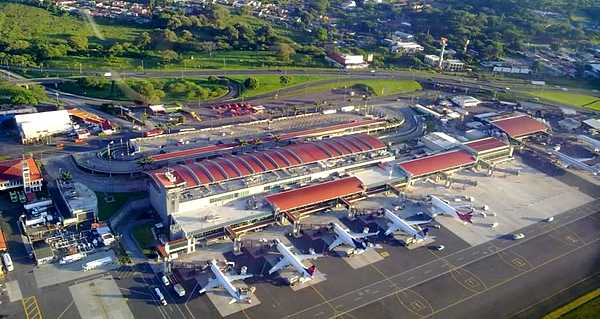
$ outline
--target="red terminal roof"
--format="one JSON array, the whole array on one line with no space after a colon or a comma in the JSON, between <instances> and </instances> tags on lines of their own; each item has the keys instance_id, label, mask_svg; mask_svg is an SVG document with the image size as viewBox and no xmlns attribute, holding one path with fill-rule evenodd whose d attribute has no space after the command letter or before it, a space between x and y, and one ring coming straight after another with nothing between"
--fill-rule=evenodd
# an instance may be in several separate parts
<instances>
[{"instance_id":1,"label":"red terminal roof","mask_svg":"<svg viewBox=\"0 0 600 319\"><path fill-rule=\"evenodd\" d=\"M236 144L215 144L217 145L212 145L194 148L177 151L149 156L152 160L157 161L168 160L195 155L223 150L232 148L238 145Z\"/></svg>"},{"instance_id":2,"label":"red terminal roof","mask_svg":"<svg viewBox=\"0 0 600 319\"><path fill-rule=\"evenodd\" d=\"M438 154L417 159L406 161L399 164L402 169L407 172L413 177L416 177L447 170L475 163L475 158L465 150L457 150L454 151Z\"/></svg>"},{"instance_id":3,"label":"red terminal roof","mask_svg":"<svg viewBox=\"0 0 600 319\"><path fill-rule=\"evenodd\" d=\"M484 152L503 147L509 146L501 140L494 137L488 137L482 139L471 141L463 144L479 153Z\"/></svg>"},{"instance_id":4,"label":"red terminal roof","mask_svg":"<svg viewBox=\"0 0 600 319\"><path fill-rule=\"evenodd\" d=\"M171 187L182 184L186 187L194 187L212 183L216 183L279 169L304 165L316 162L340 157L348 155L385 149L385 144L375 137L364 134L339 137L319 141L298 143L259 152L248 153L236 156L228 155L213 159L206 159L195 162L189 161L181 165L176 165L163 169L147 172L160 186Z\"/></svg>"},{"instance_id":5,"label":"red terminal roof","mask_svg":"<svg viewBox=\"0 0 600 319\"><path fill-rule=\"evenodd\" d=\"M0 182L15 180L22 181L22 160L18 159L19 160L14 160L0 161ZM28 164L30 172L30 177L31 181L34 181L42 179L42 176L38 167L34 160L31 158L26 159Z\"/></svg>"},{"instance_id":6,"label":"red terminal roof","mask_svg":"<svg viewBox=\"0 0 600 319\"><path fill-rule=\"evenodd\" d=\"M346 178L309 186L287 191L268 196L265 198L268 203L276 209L280 211L285 211L332 200L346 196L364 192L365 188L361 181L355 177Z\"/></svg>"},{"instance_id":7,"label":"red terminal roof","mask_svg":"<svg viewBox=\"0 0 600 319\"><path fill-rule=\"evenodd\" d=\"M516 138L537 133L544 132L548 132L548 127L544 124L526 115L517 115L517 116L491 121L492 124L503 131L511 137Z\"/></svg>"},{"instance_id":8,"label":"red terminal roof","mask_svg":"<svg viewBox=\"0 0 600 319\"><path fill-rule=\"evenodd\" d=\"M295 138L301 138L319 136L327 133L331 133L352 128L356 128L385 122L385 120L377 119L366 119L368 120L354 121L346 123L338 124L322 128L317 128L284 134L278 137L281 140L287 140ZM149 156L152 160L156 161L171 160L213 152L221 151L233 148L239 145L234 143L235 144L230 144L212 145L188 149Z\"/></svg>"}]
</instances>

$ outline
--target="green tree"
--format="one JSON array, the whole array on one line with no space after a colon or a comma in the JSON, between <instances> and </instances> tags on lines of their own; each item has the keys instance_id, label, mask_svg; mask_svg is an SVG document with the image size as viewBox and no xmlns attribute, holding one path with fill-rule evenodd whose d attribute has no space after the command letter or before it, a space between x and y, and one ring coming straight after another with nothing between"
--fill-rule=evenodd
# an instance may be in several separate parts
<instances>
[{"instance_id":1,"label":"green tree","mask_svg":"<svg viewBox=\"0 0 600 319\"><path fill-rule=\"evenodd\" d=\"M290 78L286 75L282 75L281 77L280 75L280 84L283 86L287 86L290 82Z\"/></svg>"},{"instance_id":2,"label":"green tree","mask_svg":"<svg viewBox=\"0 0 600 319\"><path fill-rule=\"evenodd\" d=\"M279 43L277 47L277 55L285 62L289 62L292 55L295 54L295 50L289 44L285 43Z\"/></svg>"},{"instance_id":3,"label":"green tree","mask_svg":"<svg viewBox=\"0 0 600 319\"><path fill-rule=\"evenodd\" d=\"M75 35L73 35L69 36L68 41L70 47L77 51L84 51L88 49L88 40L87 36L79 34Z\"/></svg>"},{"instance_id":4,"label":"green tree","mask_svg":"<svg viewBox=\"0 0 600 319\"><path fill-rule=\"evenodd\" d=\"M244 82L244 87L247 89L255 89L259 87L259 82L257 78L253 77L248 77Z\"/></svg>"},{"instance_id":5,"label":"green tree","mask_svg":"<svg viewBox=\"0 0 600 319\"><path fill-rule=\"evenodd\" d=\"M152 41L152 39L149 33L147 32L142 32L142 33L138 35L138 36L135 40L135 45L143 49L147 48L151 43Z\"/></svg>"},{"instance_id":6,"label":"green tree","mask_svg":"<svg viewBox=\"0 0 600 319\"><path fill-rule=\"evenodd\" d=\"M178 53L172 50L165 50L161 52L160 57L162 62L165 63L170 63L174 61L178 60L179 56Z\"/></svg>"}]
</instances>

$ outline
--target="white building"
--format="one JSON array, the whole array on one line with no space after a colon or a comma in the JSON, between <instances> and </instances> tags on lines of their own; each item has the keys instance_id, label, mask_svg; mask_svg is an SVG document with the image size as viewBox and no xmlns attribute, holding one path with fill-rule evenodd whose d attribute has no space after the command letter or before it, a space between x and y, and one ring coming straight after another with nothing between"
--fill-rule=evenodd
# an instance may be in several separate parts
<instances>
[{"instance_id":1,"label":"white building","mask_svg":"<svg viewBox=\"0 0 600 319\"><path fill-rule=\"evenodd\" d=\"M69 211L71 218L63 220L65 225L72 224L76 224L88 221L93 221L98 214L98 203L96 194L89 188L83 184L78 182L63 181L59 179L57 181L57 185L61 195Z\"/></svg>"},{"instance_id":2,"label":"white building","mask_svg":"<svg viewBox=\"0 0 600 319\"><path fill-rule=\"evenodd\" d=\"M400 53L413 54L424 51L424 47L415 42L399 42L401 41L397 42L391 46L391 52L396 53Z\"/></svg>"},{"instance_id":3,"label":"white building","mask_svg":"<svg viewBox=\"0 0 600 319\"><path fill-rule=\"evenodd\" d=\"M481 102L481 101L471 96L459 95L461 96L455 96L450 99L452 103L459 107L463 108L474 107L478 106Z\"/></svg>"},{"instance_id":4,"label":"white building","mask_svg":"<svg viewBox=\"0 0 600 319\"><path fill-rule=\"evenodd\" d=\"M354 55L342 54L334 52L330 52L326 57L326 61L327 60L336 66L347 69L355 69L364 68L368 67L368 63L364 59L363 55Z\"/></svg>"},{"instance_id":5,"label":"white building","mask_svg":"<svg viewBox=\"0 0 600 319\"><path fill-rule=\"evenodd\" d=\"M57 111L54 111L37 113L16 115L15 120L21 136L22 143L25 144L37 141L46 137L56 134L64 133L71 129L71 122L68 111L64 110Z\"/></svg>"},{"instance_id":6,"label":"white building","mask_svg":"<svg viewBox=\"0 0 600 319\"><path fill-rule=\"evenodd\" d=\"M455 59L447 59L443 60L442 65L443 70L451 72L460 72L465 70L465 65L462 61ZM438 67L439 63L440 57L436 55L426 55L425 58L425 63L434 67Z\"/></svg>"},{"instance_id":7,"label":"white building","mask_svg":"<svg viewBox=\"0 0 600 319\"><path fill-rule=\"evenodd\" d=\"M462 144L457 139L445 133L441 132L433 132L422 137L421 137L420 141L429 149L433 151L443 151L448 150L454 148L460 144Z\"/></svg>"}]
</instances>

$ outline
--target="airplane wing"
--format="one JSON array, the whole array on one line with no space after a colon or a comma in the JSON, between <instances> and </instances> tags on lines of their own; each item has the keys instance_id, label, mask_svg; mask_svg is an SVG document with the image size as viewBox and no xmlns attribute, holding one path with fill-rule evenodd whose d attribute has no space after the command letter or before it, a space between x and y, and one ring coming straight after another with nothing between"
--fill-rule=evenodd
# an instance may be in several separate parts
<instances>
[{"instance_id":1,"label":"airplane wing","mask_svg":"<svg viewBox=\"0 0 600 319\"><path fill-rule=\"evenodd\" d=\"M296 256L300 261L305 260L310 260L318 258L324 256L321 254L301 254Z\"/></svg>"},{"instance_id":2,"label":"airplane wing","mask_svg":"<svg viewBox=\"0 0 600 319\"><path fill-rule=\"evenodd\" d=\"M342 244L343 244L343 240L341 238L337 238L336 240L329 245L328 250L332 250L338 246Z\"/></svg>"},{"instance_id":3,"label":"airplane wing","mask_svg":"<svg viewBox=\"0 0 600 319\"><path fill-rule=\"evenodd\" d=\"M209 290L220 286L221 284L218 280L214 279L210 279L206 286L202 288L199 292L201 294Z\"/></svg>"},{"instance_id":4,"label":"airplane wing","mask_svg":"<svg viewBox=\"0 0 600 319\"><path fill-rule=\"evenodd\" d=\"M289 265L290 264L286 258L281 258L277 264L272 267L269 271L269 274L271 274Z\"/></svg>"},{"instance_id":5,"label":"airplane wing","mask_svg":"<svg viewBox=\"0 0 600 319\"><path fill-rule=\"evenodd\" d=\"M432 219L425 221L406 221L408 224L412 226L417 225L426 224L432 222Z\"/></svg>"},{"instance_id":6,"label":"airplane wing","mask_svg":"<svg viewBox=\"0 0 600 319\"><path fill-rule=\"evenodd\" d=\"M351 233L350 235L356 239L359 239L368 237L372 236L377 235L379 234L379 230L378 232L372 233Z\"/></svg>"},{"instance_id":7,"label":"airplane wing","mask_svg":"<svg viewBox=\"0 0 600 319\"><path fill-rule=\"evenodd\" d=\"M246 279L247 278L253 277L253 275L252 274L248 274L246 275L227 275L227 277L231 283L232 282Z\"/></svg>"},{"instance_id":8,"label":"airplane wing","mask_svg":"<svg viewBox=\"0 0 600 319\"><path fill-rule=\"evenodd\" d=\"M399 226L395 224L390 222L389 224L388 222L388 228L385 232L385 235L390 235L390 234L394 233L400 229L400 227Z\"/></svg>"}]
</instances>

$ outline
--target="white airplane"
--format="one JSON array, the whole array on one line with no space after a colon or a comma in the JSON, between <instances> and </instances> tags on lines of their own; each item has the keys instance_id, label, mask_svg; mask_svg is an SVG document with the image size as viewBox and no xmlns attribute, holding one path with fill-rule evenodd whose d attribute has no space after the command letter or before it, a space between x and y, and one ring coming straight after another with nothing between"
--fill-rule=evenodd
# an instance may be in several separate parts
<instances>
[{"instance_id":1,"label":"white airplane","mask_svg":"<svg viewBox=\"0 0 600 319\"><path fill-rule=\"evenodd\" d=\"M600 169L597 168L584 163L584 161L590 160L593 158L583 158L585 159L578 158L574 158L558 151L561 149L557 147L556 149L552 149L548 152L553 155L556 156L561 166L565 168L574 167L578 168L578 169L590 172L594 175L600 175Z\"/></svg>"},{"instance_id":2,"label":"white airplane","mask_svg":"<svg viewBox=\"0 0 600 319\"><path fill-rule=\"evenodd\" d=\"M464 222L472 223L473 212L466 213L462 213L457 210L457 208L453 207L443 200L433 195L430 195L432 207L434 209L438 212L445 215L449 216Z\"/></svg>"},{"instance_id":3,"label":"white airplane","mask_svg":"<svg viewBox=\"0 0 600 319\"><path fill-rule=\"evenodd\" d=\"M577 135L577 139L587 145L589 149L596 153L600 153L600 140L597 140L585 135Z\"/></svg>"},{"instance_id":4,"label":"white airplane","mask_svg":"<svg viewBox=\"0 0 600 319\"><path fill-rule=\"evenodd\" d=\"M290 247L286 247L279 239L276 239L276 247L280 254L283 256L276 265L274 265L269 271L269 275L283 268L288 266L292 266L297 272L301 274L304 280L308 280L312 278L316 271L316 266L314 265L307 267L303 265L302 261L308 259L314 259L324 256L321 254L303 254L297 255L293 253L290 249Z\"/></svg>"},{"instance_id":5,"label":"white airplane","mask_svg":"<svg viewBox=\"0 0 600 319\"><path fill-rule=\"evenodd\" d=\"M401 218L388 209L384 209L384 214L385 218L389 220L388 227L385 233L386 237L387 236L399 230L411 236L416 240L423 240L427 238L428 228L424 228L423 230L418 230L413 227L419 225L430 223L433 220L421 221L407 221Z\"/></svg>"},{"instance_id":6,"label":"white airplane","mask_svg":"<svg viewBox=\"0 0 600 319\"><path fill-rule=\"evenodd\" d=\"M247 289L237 288L233 286L232 282L245 279L253 276L252 274L246 275L229 275L224 273L218 265L214 258L210 263L210 268L215 278L210 279L207 285L198 292L201 294L218 287L223 287L229 294L232 298L229 304L240 302L250 303L253 290L253 288Z\"/></svg>"},{"instance_id":7,"label":"white airplane","mask_svg":"<svg viewBox=\"0 0 600 319\"><path fill-rule=\"evenodd\" d=\"M359 250L363 252L368 248L368 244L364 238L380 234L379 231L374 233L352 233L347 229L334 222L331 224L335 233L337 237L334 242L330 244L328 248L330 251L340 245L345 244Z\"/></svg>"}]
</instances>

